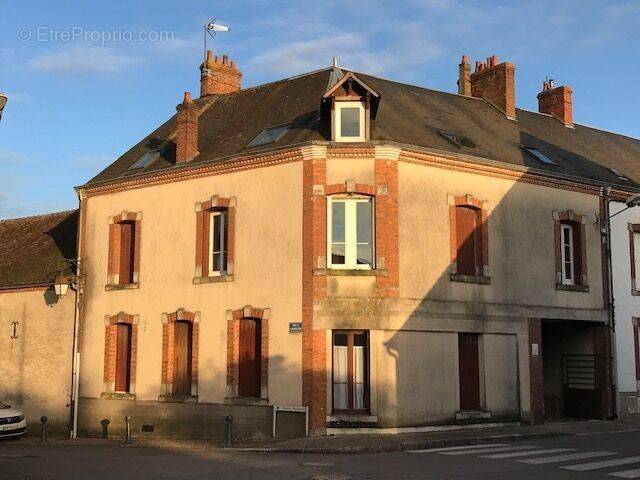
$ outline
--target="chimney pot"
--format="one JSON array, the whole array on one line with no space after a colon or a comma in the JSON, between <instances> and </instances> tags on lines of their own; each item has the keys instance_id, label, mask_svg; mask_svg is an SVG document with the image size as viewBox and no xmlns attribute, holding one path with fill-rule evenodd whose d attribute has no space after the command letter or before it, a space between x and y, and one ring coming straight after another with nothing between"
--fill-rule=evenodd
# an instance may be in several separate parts
<instances>
[{"instance_id":1,"label":"chimney pot","mask_svg":"<svg viewBox=\"0 0 640 480\"><path fill-rule=\"evenodd\" d=\"M500 58L496 55L489 56L486 62L476 62L476 70L471 77L471 94L475 97L482 98L491 103L506 114L509 119L515 119L515 66L508 62L498 63Z\"/></svg>"},{"instance_id":2,"label":"chimney pot","mask_svg":"<svg viewBox=\"0 0 640 480\"><path fill-rule=\"evenodd\" d=\"M458 94L467 96L471 96L471 68L469 62L469 57L466 55L462 55L461 63L459 65L459 77L457 82L458 86Z\"/></svg>"},{"instance_id":3,"label":"chimney pot","mask_svg":"<svg viewBox=\"0 0 640 480\"><path fill-rule=\"evenodd\" d=\"M198 113L197 108L192 99L190 92L185 92L183 100L176 108L177 112L176 121L177 121L175 142L176 144L176 164L180 164L189 162L198 155Z\"/></svg>"},{"instance_id":4,"label":"chimney pot","mask_svg":"<svg viewBox=\"0 0 640 480\"><path fill-rule=\"evenodd\" d=\"M201 83L201 88L200 97L215 94L225 94L239 91L241 88L241 81L242 75L237 66L236 62L230 61L228 55L216 56L209 50L207 53L206 59L200 67L201 73L200 79Z\"/></svg>"},{"instance_id":5,"label":"chimney pot","mask_svg":"<svg viewBox=\"0 0 640 480\"><path fill-rule=\"evenodd\" d=\"M552 115L559 119L564 125L569 127L573 126L573 111L572 90L570 86L564 86L556 87L552 78L543 83L543 91L538 94L539 113Z\"/></svg>"}]
</instances>

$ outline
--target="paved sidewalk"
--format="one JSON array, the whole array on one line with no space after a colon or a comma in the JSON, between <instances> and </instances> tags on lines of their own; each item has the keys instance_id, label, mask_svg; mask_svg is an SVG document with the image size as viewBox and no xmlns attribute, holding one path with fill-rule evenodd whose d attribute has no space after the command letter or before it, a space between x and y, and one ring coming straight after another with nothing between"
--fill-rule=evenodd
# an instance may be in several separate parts
<instances>
[{"instance_id":1,"label":"paved sidewalk","mask_svg":"<svg viewBox=\"0 0 640 480\"><path fill-rule=\"evenodd\" d=\"M399 434L340 435L297 439L282 441L269 441L237 444L233 450L296 453L342 453L387 452L405 450L468 445L483 443L498 443L573 435L580 436L633 431L640 431L640 422L632 421L578 421L553 423L542 426L523 427L519 426L476 428L449 431ZM103 447L152 447L181 450L206 450L222 448L220 441L204 440L170 439L143 439L134 437L132 445L125 445L123 439L110 439L82 438L74 440L66 439L49 439L49 446ZM38 437L26 437L16 442L28 444L41 444Z\"/></svg>"}]
</instances>

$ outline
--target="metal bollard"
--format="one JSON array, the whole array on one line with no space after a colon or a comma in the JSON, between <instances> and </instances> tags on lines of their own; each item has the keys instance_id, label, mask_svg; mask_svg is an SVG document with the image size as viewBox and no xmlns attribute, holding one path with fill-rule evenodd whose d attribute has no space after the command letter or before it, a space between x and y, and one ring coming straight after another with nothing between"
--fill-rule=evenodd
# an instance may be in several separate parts
<instances>
[{"instance_id":1,"label":"metal bollard","mask_svg":"<svg viewBox=\"0 0 640 480\"><path fill-rule=\"evenodd\" d=\"M46 424L47 420L48 420L46 416L42 416L40 419L41 423L41 444L47 444L46 431Z\"/></svg>"},{"instance_id":2,"label":"metal bollard","mask_svg":"<svg viewBox=\"0 0 640 480\"><path fill-rule=\"evenodd\" d=\"M131 429L131 417L129 416L125 416L126 430L125 444L129 445L132 444Z\"/></svg>"},{"instance_id":3,"label":"metal bollard","mask_svg":"<svg viewBox=\"0 0 640 480\"><path fill-rule=\"evenodd\" d=\"M110 420L108 419L104 419L100 422L102 426L102 438L108 438L108 427L110 423Z\"/></svg>"},{"instance_id":4,"label":"metal bollard","mask_svg":"<svg viewBox=\"0 0 640 480\"><path fill-rule=\"evenodd\" d=\"M233 418L231 415L227 415L225 419L226 423L226 448L232 448L233 446Z\"/></svg>"}]
</instances>

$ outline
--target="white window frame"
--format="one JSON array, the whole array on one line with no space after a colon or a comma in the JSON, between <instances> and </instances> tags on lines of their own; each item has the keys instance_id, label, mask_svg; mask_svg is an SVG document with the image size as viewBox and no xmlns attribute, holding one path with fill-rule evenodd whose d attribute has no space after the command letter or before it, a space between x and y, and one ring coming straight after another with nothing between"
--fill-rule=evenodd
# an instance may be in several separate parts
<instances>
[{"instance_id":1,"label":"white window frame","mask_svg":"<svg viewBox=\"0 0 640 480\"><path fill-rule=\"evenodd\" d=\"M375 269L376 236L375 221L375 201L374 197L360 196L329 196L327 199L327 268L331 269L346 270L370 270ZM371 202L372 250L372 265L357 264L357 202ZM332 206L334 202L345 202L345 264L334 264L332 261Z\"/></svg>"},{"instance_id":2,"label":"white window frame","mask_svg":"<svg viewBox=\"0 0 640 480\"><path fill-rule=\"evenodd\" d=\"M564 223L561 226L560 244L561 250L561 258L562 262L561 266L562 284L565 285L575 285L575 262L574 239L574 227L572 224ZM566 264L569 263L570 267L571 278L567 278L566 273ZM567 261L566 254L566 246L569 246L569 251L570 257ZM565 241L568 237L568 243Z\"/></svg>"},{"instance_id":3,"label":"white window frame","mask_svg":"<svg viewBox=\"0 0 640 480\"><path fill-rule=\"evenodd\" d=\"M220 217L221 224L220 233L220 249L219 251L222 264L224 265L226 258L225 250L227 249L227 245L225 245L225 237L224 233L228 226L228 212L224 210L213 210L210 212L209 233L209 246L208 250L209 260L209 276L220 276L226 274L225 270L218 269L218 265L213 266L214 243L215 217Z\"/></svg>"},{"instance_id":4,"label":"white window frame","mask_svg":"<svg viewBox=\"0 0 640 480\"><path fill-rule=\"evenodd\" d=\"M633 247L633 257L631 260L633 261L635 270L635 281L631 288L634 290L638 290L638 286L640 282L640 232L632 231Z\"/></svg>"},{"instance_id":5,"label":"white window frame","mask_svg":"<svg viewBox=\"0 0 640 480\"><path fill-rule=\"evenodd\" d=\"M364 102L360 101L335 101L334 124L334 141L339 142L353 142L364 141L366 140L365 109ZM359 119L360 117L360 132L359 136L341 136L341 110L344 108L359 108L360 112Z\"/></svg>"}]
</instances>

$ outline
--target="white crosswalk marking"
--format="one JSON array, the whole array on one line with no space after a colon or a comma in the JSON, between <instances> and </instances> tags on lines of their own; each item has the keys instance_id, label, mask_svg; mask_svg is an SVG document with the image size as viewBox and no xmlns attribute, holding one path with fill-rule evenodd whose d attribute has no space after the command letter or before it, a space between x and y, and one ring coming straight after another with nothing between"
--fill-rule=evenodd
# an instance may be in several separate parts
<instances>
[{"instance_id":1,"label":"white crosswalk marking","mask_svg":"<svg viewBox=\"0 0 640 480\"><path fill-rule=\"evenodd\" d=\"M581 464L559 467L564 469L576 471L586 471L610 467L635 463L640 463L640 456L634 456L632 457L628 457L602 461L598 462L592 462Z\"/></svg>"},{"instance_id":2,"label":"white crosswalk marking","mask_svg":"<svg viewBox=\"0 0 640 480\"><path fill-rule=\"evenodd\" d=\"M577 449L571 448L558 448L556 449L534 450L528 450L523 452L519 451L511 453L503 453L488 455L484 455L479 458L494 459L503 459L523 457L544 455L546 454L566 452L573 451Z\"/></svg>"},{"instance_id":3,"label":"white crosswalk marking","mask_svg":"<svg viewBox=\"0 0 640 480\"><path fill-rule=\"evenodd\" d=\"M551 463L556 463L575 460L579 460L589 458L594 458L615 455L615 452L603 451L594 451L590 452L586 452L563 455L554 456L527 460L519 460L519 462L528 464L537 465Z\"/></svg>"},{"instance_id":4,"label":"white crosswalk marking","mask_svg":"<svg viewBox=\"0 0 640 480\"><path fill-rule=\"evenodd\" d=\"M633 469L635 470L631 470L616 472L607 475L612 476L620 478L640 478L640 469Z\"/></svg>"},{"instance_id":5,"label":"white crosswalk marking","mask_svg":"<svg viewBox=\"0 0 640 480\"><path fill-rule=\"evenodd\" d=\"M481 454L488 453L496 453L500 452L513 451L530 450L539 448L540 447L528 446L504 446L506 447L475 449L460 451L441 452L440 454L445 455L454 456L463 455L467 455L481 453Z\"/></svg>"},{"instance_id":6,"label":"white crosswalk marking","mask_svg":"<svg viewBox=\"0 0 640 480\"><path fill-rule=\"evenodd\" d=\"M446 447L426 449L410 450L406 451L409 453L434 453L450 451L464 450L477 449L506 446L507 444L496 443L492 444L481 444L461 446Z\"/></svg>"}]
</instances>

